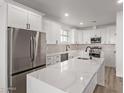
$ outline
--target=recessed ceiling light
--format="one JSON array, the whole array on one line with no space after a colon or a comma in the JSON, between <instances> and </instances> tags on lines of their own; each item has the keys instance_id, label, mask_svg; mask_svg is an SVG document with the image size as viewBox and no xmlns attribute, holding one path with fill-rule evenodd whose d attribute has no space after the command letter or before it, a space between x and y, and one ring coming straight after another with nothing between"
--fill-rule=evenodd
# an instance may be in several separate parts
<instances>
[{"instance_id":1,"label":"recessed ceiling light","mask_svg":"<svg viewBox=\"0 0 124 93\"><path fill-rule=\"evenodd\" d=\"M123 0L118 0L117 3L119 4L123 3Z\"/></svg>"},{"instance_id":2,"label":"recessed ceiling light","mask_svg":"<svg viewBox=\"0 0 124 93\"><path fill-rule=\"evenodd\" d=\"M67 17L70 15L67 13L63 14Z\"/></svg>"},{"instance_id":3,"label":"recessed ceiling light","mask_svg":"<svg viewBox=\"0 0 124 93\"><path fill-rule=\"evenodd\" d=\"M80 77L81 82L83 79L83 77Z\"/></svg>"},{"instance_id":4,"label":"recessed ceiling light","mask_svg":"<svg viewBox=\"0 0 124 93\"><path fill-rule=\"evenodd\" d=\"M81 22L80 21L80 25L83 25L85 23Z\"/></svg>"}]
</instances>

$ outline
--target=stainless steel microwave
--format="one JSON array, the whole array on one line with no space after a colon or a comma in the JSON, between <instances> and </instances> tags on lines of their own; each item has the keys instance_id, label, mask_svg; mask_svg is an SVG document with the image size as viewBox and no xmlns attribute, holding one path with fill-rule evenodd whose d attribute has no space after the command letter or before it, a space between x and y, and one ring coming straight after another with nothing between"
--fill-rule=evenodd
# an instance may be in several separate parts
<instances>
[{"instance_id":1,"label":"stainless steel microwave","mask_svg":"<svg viewBox=\"0 0 124 93\"><path fill-rule=\"evenodd\" d=\"M94 37L92 38L91 39L91 43L101 43L101 37Z\"/></svg>"}]
</instances>

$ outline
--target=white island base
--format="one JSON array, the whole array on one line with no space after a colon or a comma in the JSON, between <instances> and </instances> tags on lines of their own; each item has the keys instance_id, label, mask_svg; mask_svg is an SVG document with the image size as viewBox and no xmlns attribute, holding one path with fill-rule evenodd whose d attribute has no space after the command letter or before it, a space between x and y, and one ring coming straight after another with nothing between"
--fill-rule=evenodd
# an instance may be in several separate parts
<instances>
[{"instance_id":1,"label":"white island base","mask_svg":"<svg viewBox=\"0 0 124 93\"><path fill-rule=\"evenodd\" d=\"M93 58L92 60L83 60L75 58L67 61L65 61L61 63L56 64L40 70L34 72L27 75L27 93L93 93L94 90L97 84L104 86L104 78L105 70L104 59L102 58L97 59Z\"/></svg>"}]
</instances>

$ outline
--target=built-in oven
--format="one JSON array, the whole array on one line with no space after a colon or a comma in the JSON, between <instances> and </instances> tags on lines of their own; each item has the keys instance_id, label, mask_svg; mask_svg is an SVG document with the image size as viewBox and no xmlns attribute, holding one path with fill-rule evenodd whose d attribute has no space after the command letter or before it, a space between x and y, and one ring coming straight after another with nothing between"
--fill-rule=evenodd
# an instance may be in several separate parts
<instances>
[{"instance_id":1,"label":"built-in oven","mask_svg":"<svg viewBox=\"0 0 124 93\"><path fill-rule=\"evenodd\" d=\"M93 57L100 58L101 56L102 47L97 46L93 46L90 50L89 55Z\"/></svg>"},{"instance_id":2,"label":"built-in oven","mask_svg":"<svg viewBox=\"0 0 124 93\"><path fill-rule=\"evenodd\" d=\"M91 44L94 43L101 43L101 37L95 37L91 38Z\"/></svg>"}]
</instances>

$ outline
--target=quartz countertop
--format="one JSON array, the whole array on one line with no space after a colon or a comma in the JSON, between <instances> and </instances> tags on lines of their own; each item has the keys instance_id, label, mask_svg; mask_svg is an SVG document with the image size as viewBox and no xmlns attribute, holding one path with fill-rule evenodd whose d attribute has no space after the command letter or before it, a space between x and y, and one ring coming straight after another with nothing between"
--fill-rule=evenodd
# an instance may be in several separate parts
<instances>
[{"instance_id":1,"label":"quartz countertop","mask_svg":"<svg viewBox=\"0 0 124 93\"><path fill-rule=\"evenodd\" d=\"M38 79L38 80L51 86L61 90L65 92L66 93L82 93L92 78L99 69L102 64L104 60L104 58L94 58L91 60L83 60L75 58L69 60L59 63L58 63L54 65L48 66L48 67L34 72L27 75L33 76L32 77L37 79Z\"/></svg>"}]
</instances>

